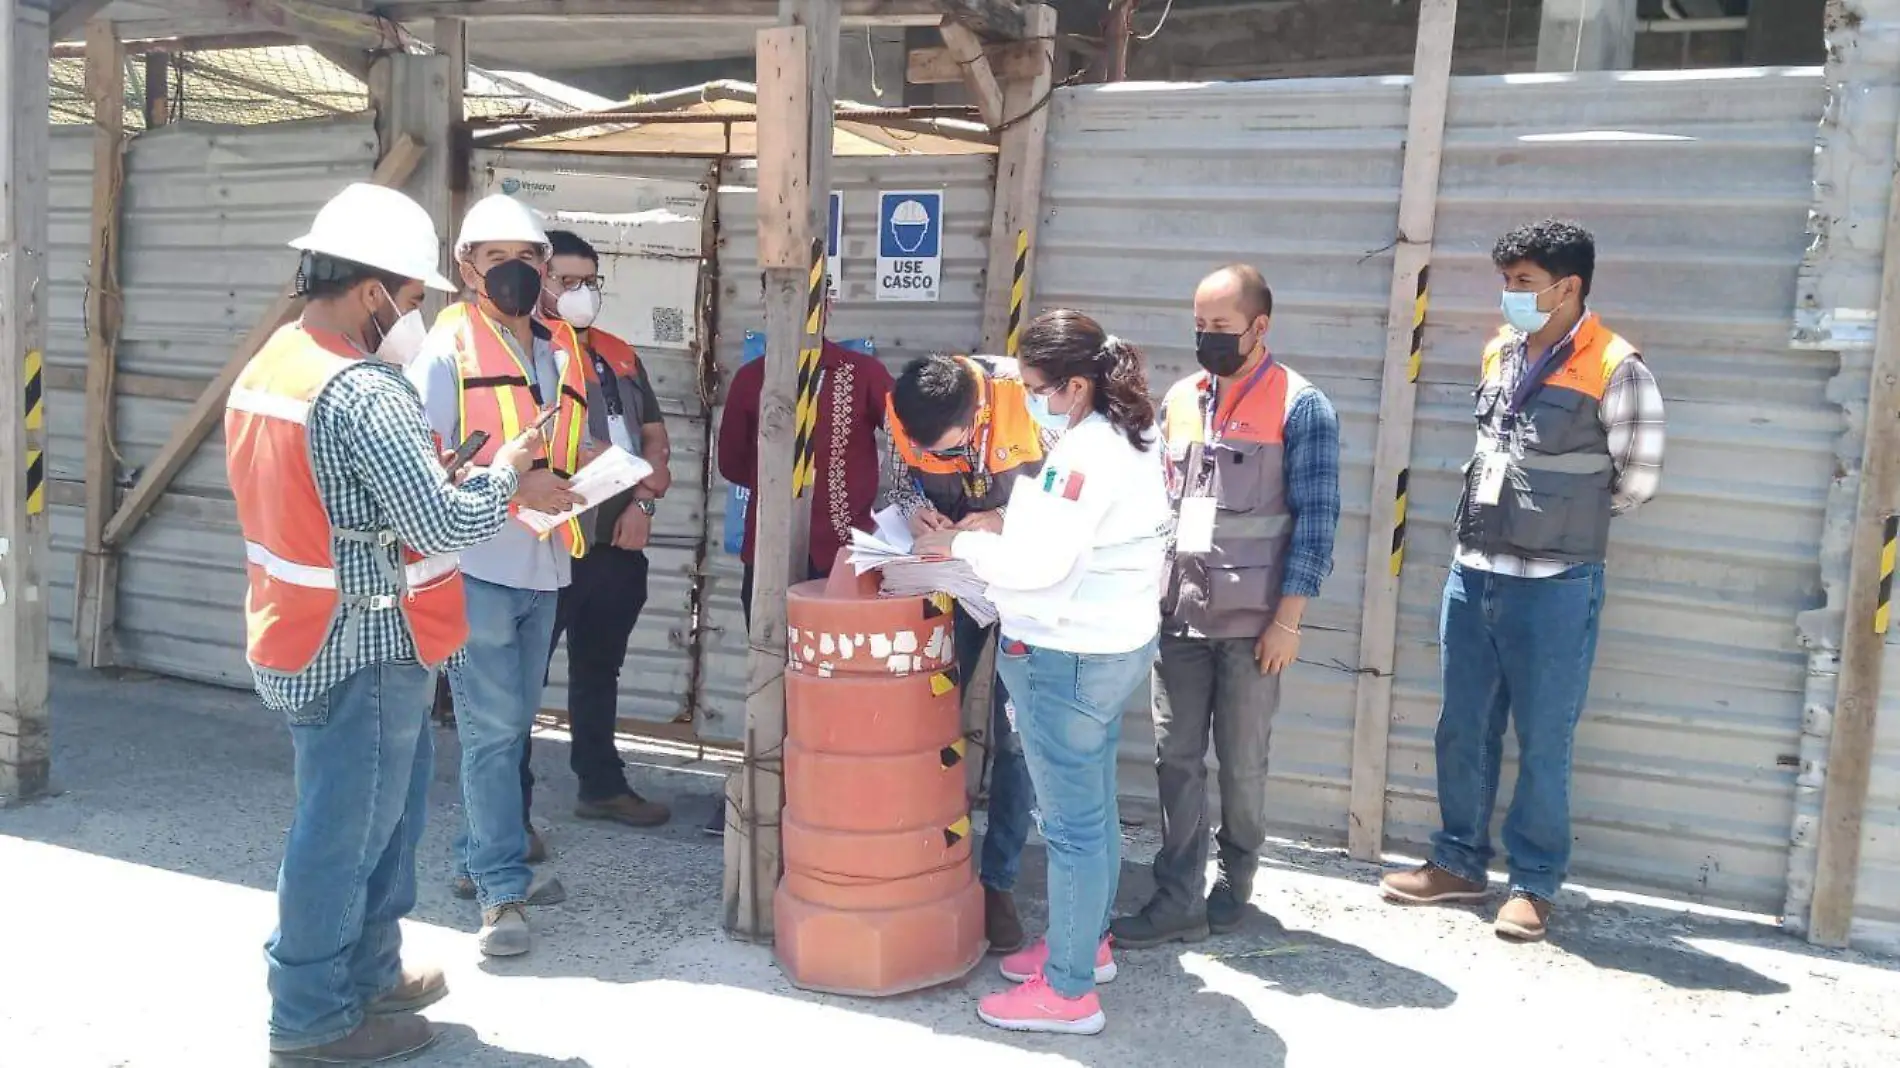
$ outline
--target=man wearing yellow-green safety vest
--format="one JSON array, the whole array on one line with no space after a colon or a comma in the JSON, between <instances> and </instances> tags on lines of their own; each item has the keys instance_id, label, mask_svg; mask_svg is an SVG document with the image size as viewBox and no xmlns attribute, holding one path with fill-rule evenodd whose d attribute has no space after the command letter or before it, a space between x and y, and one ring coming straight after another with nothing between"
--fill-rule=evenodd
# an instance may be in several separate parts
<instances>
[{"instance_id":1,"label":"man wearing yellow-green safety vest","mask_svg":"<svg viewBox=\"0 0 1900 1068\"><path fill-rule=\"evenodd\" d=\"M557 880L531 875L520 768L525 741L539 707L560 590L571 581L571 560L586 551L580 524L569 521L542 538L515 516L494 539L462 553L470 623L468 659L449 671L462 750L461 773L466 823L452 850L458 873L472 882L483 915L478 945L489 956L515 956L532 948L526 905L555 903L565 895ZM443 310L409 373L426 409L431 427L448 449L480 430L490 435L474 462L483 465L489 452L552 409L544 453L524 479L515 506L556 514L579 502L566 481L590 457L583 359L554 345L547 328L533 319L551 252L547 238L528 207L498 194L474 204L464 221L454 252L461 279L471 296Z\"/></svg>"}]
</instances>

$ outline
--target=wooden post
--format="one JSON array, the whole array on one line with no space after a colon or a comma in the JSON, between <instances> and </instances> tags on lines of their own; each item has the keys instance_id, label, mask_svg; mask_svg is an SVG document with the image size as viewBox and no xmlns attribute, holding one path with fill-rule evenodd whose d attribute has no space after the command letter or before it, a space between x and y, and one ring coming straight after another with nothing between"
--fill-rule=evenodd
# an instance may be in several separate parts
<instances>
[{"instance_id":1,"label":"wooden post","mask_svg":"<svg viewBox=\"0 0 1900 1068\"><path fill-rule=\"evenodd\" d=\"M467 209L470 161L467 152L467 132L462 124L467 119L465 97L468 68L466 20L457 18L442 18L435 21L435 38L437 50L448 59L448 113L453 124L445 141L450 157L448 217L452 225L458 226ZM452 235L444 234L444 241L452 245L454 239Z\"/></svg>"},{"instance_id":2,"label":"wooden post","mask_svg":"<svg viewBox=\"0 0 1900 1068\"><path fill-rule=\"evenodd\" d=\"M154 129L171 123L169 92L172 64L172 55L163 51L149 51L144 56L145 93L144 116L146 130Z\"/></svg>"},{"instance_id":3,"label":"wooden post","mask_svg":"<svg viewBox=\"0 0 1900 1068\"><path fill-rule=\"evenodd\" d=\"M370 69L369 92L383 154L405 136L427 146L419 166L400 187L429 212L442 246L441 262L447 263L460 219L452 214L452 184L454 101L461 99L460 84L453 74L453 59L448 55L395 52L380 56ZM431 290L424 303L424 317L432 321L449 297Z\"/></svg>"},{"instance_id":4,"label":"wooden post","mask_svg":"<svg viewBox=\"0 0 1900 1068\"><path fill-rule=\"evenodd\" d=\"M1109 13L1107 31L1105 35L1104 82L1119 82L1125 80L1133 32L1133 19L1138 0L1114 0Z\"/></svg>"},{"instance_id":5,"label":"wooden post","mask_svg":"<svg viewBox=\"0 0 1900 1068\"><path fill-rule=\"evenodd\" d=\"M808 566L811 494L793 496L794 410L798 356L806 324L810 243L827 228L841 5L834 0L780 0L780 26L758 35L759 179L759 256L764 275L767 343L760 409L757 486L758 507L744 772L740 777L738 826L727 831L726 926L736 937L769 942L774 934L772 897L782 869L780 814L783 806L784 674L787 656L785 590L793 577L802 579Z\"/></svg>"},{"instance_id":6,"label":"wooden post","mask_svg":"<svg viewBox=\"0 0 1900 1068\"><path fill-rule=\"evenodd\" d=\"M1026 42L1035 47L1040 60L1026 77L1010 77L1003 83L1003 128L999 143L986 276L981 345L983 353L1007 353L1012 304L1028 312L1044 173L1051 90L1053 84L1057 11L1052 5L1039 4L1026 7Z\"/></svg>"},{"instance_id":7,"label":"wooden post","mask_svg":"<svg viewBox=\"0 0 1900 1068\"><path fill-rule=\"evenodd\" d=\"M85 87L93 112L93 170L86 314L88 357L85 381L85 546L77 569L74 623L79 667L100 668L113 663L119 557L104 544L104 528L116 505L117 464L115 460L116 344L122 309L118 278L119 198L123 180L124 49L111 22L98 18L86 25Z\"/></svg>"},{"instance_id":8,"label":"wooden post","mask_svg":"<svg viewBox=\"0 0 1900 1068\"><path fill-rule=\"evenodd\" d=\"M202 391L121 503L104 531L103 540L108 547L123 546L198 448L211 433L224 412L226 397L248 361L276 330L300 311L301 303L288 283L215 377ZM400 189L420 163L425 149L419 140L404 136L385 152L370 180L378 184Z\"/></svg>"},{"instance_id":9,"label":"wooden post","mask_svg":"<svg viewBox=\"0 0 1900 1068\"><path fill-rule=\"evenodd\" d=\"M981 41L973 30L947 17L940 27L940 33L953 60L958 66L961 79L975 101L982 121L993 128L999 126L1003 120L1003 103L1002 90Z\"/></svg>"},{"instance_id":10,"label":"wooden post","mask_svg":"<svg viewBox=\"0 0 1900 1068\"><path fill-rule=\"evenodd\" d=\"M1360 670L1357 681L1349 821L1349 852L1359 860L1376 860L1382 854L1398 600L1405 534L1405 513L1419 369L1456 14L1456 0L1423 0L1420 12L1403 171L1372 490L1361 625Z\"/></svg>"},{"instance_id":11,"label":"wooden post","mask_svg":"<svg viewBox=\"0 0 1900 1068\"><path fill-rule=\"evenodd\" d=\"M16 0L0 0L0 803L20 802L45 792L50 772L47 560L49 555L42 361L48 210L46 177L49 155L48 73L49 31L47 11Z\"/></svg>"},{"instance_id":12,"label":"wooden post","mask_svg":"<svg viewBox=\"0 0 1900 1068\"><path fill-rule=\"evenodd\" d=\"M1810 907L1808 937L1812 943L1840 948L1848 943L1857 891L1865 808L1870 781L1882 682L1885 633L1889 625L1896 532L1893 519L1900 502L1900 185L1891 190L1884 242L1883 266L1854 534L1850 550L1849 579L1838 686L1829 739L1814 888Z\"/></svg>"}]
</instances>

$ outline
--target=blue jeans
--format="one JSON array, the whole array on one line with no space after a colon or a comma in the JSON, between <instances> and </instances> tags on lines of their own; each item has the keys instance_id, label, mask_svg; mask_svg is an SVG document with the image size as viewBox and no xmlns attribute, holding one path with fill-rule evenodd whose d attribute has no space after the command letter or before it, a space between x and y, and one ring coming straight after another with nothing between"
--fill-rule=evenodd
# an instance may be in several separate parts
<instances>
[{"instance_id":1,"label":"blue jeans","mask_svg":"<svg viewBox=\"0 0 1900 1068\"><path fill-rule=\"evenodd\" d=\"M1074 654L1005 640L999 644L998 671L1013 696L1025 755L1036 798L1038 823L1047 842L1049 919L1046 937L1050 956L1044 972L1049 984L1065 998L1081 997L1095 988L1093 973L1098 944L1106 930L1119 881L1121 844L1117 796L1117 756L1124 705L1148 674L1155 658L1155 641L1131 653L1106 655Z\"/></svg>"},{"instance_id":2,"label":"blue jeans","mask_svg":"<svg viewBox=\"0 0 1900 1068\"><path fill-rule=\"evenodd\" d=\"M1012 892L1019 874L1021 855L1031 827L1034 790L1024 756L1022 738L1010 725L1007 710L1008 688L999 678L994 685L988 743L990 770L987 827L981 847L980 880L985 887L1005 893ZM955 609L954 631L956 660L966 679L970 679L992 629L978 625L960 606Z\"/></svg>"},{"instance_id":3,"label":"blue jeans","mask_svg":"<svg viewBox=\"0 0 1900 1068\"><path fill-rule=\"evenodd\" d=\"M365 1006L400 983L400 921L416 904L415 853L423 832L433 760L433 741L428 722L434 674L417 665L384 663L360 670L288 717L294 753L296 805L278 880L278 926L266 945L271 1009L270 1046L279 1052L322 1045L346 1036L362 1024Z\"/></svg>"},{"instance_id":4,"label":"blue jeans","mask_svg":"<svg viewBox=\"0 0 1900 1068\"><path fill-rule=\"evenodd\" d=\"M1519 747L1518 779L1503 829L1512 888L1551 901L1565 878L1571 850L1570 795L1574 735L1585 704L1604 595L1604 565L1581 564L1549 579L1516 578L1453 565L1444 592L1439 626L1444 699L1436 734L1437 781L1443 831L1433 837L1433 863L1468 880L1483 881L1491 858L1490 825L1498 790L1507 717L1514 723Z\"/></svg>"},{"instance_id":5,"label":"blue jeans","mask_svg":"<svg viewBox=\"0 0 1900 1068\"><path fill-rule=\"evenodd\" d=\"M461 778L466 820L452 851L460 870L473 879L481 909L526 901L531 874L525 860L528 845L521 763L542 693L558 602L558 592L513 589L465 577L470 633L465 661L449 673L462 752Z\"/></svg>"}]
</instances>

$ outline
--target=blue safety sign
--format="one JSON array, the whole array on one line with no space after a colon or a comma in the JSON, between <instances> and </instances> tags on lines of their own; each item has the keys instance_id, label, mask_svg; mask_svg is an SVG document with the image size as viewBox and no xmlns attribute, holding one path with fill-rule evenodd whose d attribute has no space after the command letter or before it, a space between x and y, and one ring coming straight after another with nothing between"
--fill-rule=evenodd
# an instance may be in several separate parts
<instances>
[{"instance_id":1,"label":"blue safety sign","mask_svg":"<svg viewBox=\"0 0 1900 1068\"><path fill-rule=\"evenodd\" d=\"M938 301L941 282L944 216L942 191L880 191L878 218L877 301Z\"/></svg>"}]
</instances>

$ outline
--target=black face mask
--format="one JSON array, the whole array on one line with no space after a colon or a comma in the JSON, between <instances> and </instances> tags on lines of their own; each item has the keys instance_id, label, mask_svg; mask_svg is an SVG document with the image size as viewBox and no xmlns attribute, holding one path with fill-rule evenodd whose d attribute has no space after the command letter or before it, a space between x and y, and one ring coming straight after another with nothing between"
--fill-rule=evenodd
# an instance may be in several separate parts
<instances>
[{"instance_id":1,"label":"black face mask","mask_svg":"<svg viewBox=\"0 0 1900 1068\"><path fill-rule=\"evenodd\" d=\"M483 278L485 295L501 314L508 317L527 316L536 306L542 289L543 280L537 268L524 260L512 259L497 265L486 272Z\"/></svg>"},{"instance_id":2,"label":"black face mask","mask_svg":"<svg viewBox=\"0 0 1900 1068\"><path fill-rule=\"evenodd\" d=\"M1195 346L1197 362L1210 373L1218 377L1228 377L1239 371L1246 361L1248 351L1242 348L1241 341L1245 334L1232 334L1198 331L1195 335Z\"/></svg>"},{"instance_id":3,"label":"black face mask","mask_svg":"<svg viewBox=\"0 0 1900 1068\"><path fill-rule=\"evenodd\" d=\"M952 462L959 461L969 462L972 458L972 447L966 444L948 449L938 450L930 450L931 454L939 459Z\"/></svg>"}]
</instances>

